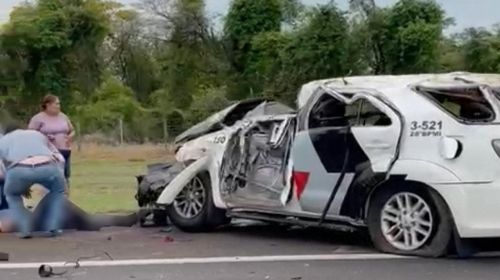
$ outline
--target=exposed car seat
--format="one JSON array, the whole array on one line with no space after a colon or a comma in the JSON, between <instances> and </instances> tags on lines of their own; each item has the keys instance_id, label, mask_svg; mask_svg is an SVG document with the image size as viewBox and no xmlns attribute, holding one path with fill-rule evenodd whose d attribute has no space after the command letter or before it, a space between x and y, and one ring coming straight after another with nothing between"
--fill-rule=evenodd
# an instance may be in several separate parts
<instances>
[{"instance_id":1,"label":"exposed car seat","mask_svg":"<svg viewBox=\"0 0 500 280\"><path fill-rule=\"evenodd\" d=\"M464 104L463 104L460 109L460 117L467 120L487 120L491 119L494 115L493 111L487 106L481 103L477 102L472 102Z\"/></svg>"}]
</instances>

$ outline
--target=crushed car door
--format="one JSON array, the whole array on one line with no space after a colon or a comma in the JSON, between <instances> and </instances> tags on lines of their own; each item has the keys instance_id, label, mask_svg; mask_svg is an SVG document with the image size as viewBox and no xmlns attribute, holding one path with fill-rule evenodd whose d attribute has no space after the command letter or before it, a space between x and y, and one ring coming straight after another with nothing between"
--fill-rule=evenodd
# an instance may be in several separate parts
<instances>
[{"instance_id":1,"label":"crushed car door","mask_svg":"<svg viewBox=\"0 0 500 280\"><path fill-rule=\"evenodd\" d=\"M248 206L281 207L280 197L287 184L286 176L287 160L289 156L294 127L294 115L273 117L253 122L250 126L241 131L227 150L222 170L222 176L223 180L221 192L225 194L225 199L231 206Z\"/></svg>"},{"instance_id":2,"label":"crushed car door","mask_svg":"<svg viewBox=\"0 0 500 280\"><path fill-rule=\"evenodd\" d=\"M352 204L344 206L347 198L359 199L362 194L357 193L367 191L367 186L373 185L379 175L386 174L390 168L391 163L396 159L401 130L401 122L396 112L380 100L368 94L356 94L349 97L321 90L306 105L299 114L299 125L292 149L292 163L293 167L292 176L295 194L303 211L312 212L322 214L323 218L327 215L355 216L351 212ZM359 187L352 187L360 183L363 187L358 191L353 191Z\"/></svg>"}]
</instances>

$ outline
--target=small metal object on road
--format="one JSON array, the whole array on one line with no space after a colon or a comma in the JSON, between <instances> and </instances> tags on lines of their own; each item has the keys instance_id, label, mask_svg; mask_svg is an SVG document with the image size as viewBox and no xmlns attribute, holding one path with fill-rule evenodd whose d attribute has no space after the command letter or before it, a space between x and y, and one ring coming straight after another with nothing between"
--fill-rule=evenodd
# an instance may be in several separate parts
<instances>
[{"instance_id":1,"label":"small metal object on road","mask_svg":"<svg viewBox=\"0 0 500 280\"><path fill-rule=\"evenodd\" d=\"M48 265L41 265L38 270L38 274L40 278L47 278L55 276L61 276L67 273L67 271L65 271L57 273L54 272L52 267Z\"/></svg>"},{"instance_id":2,"label":"small metal object on road","mask_svg":"<svg viewBox=\"0 0 500 280\"><path fill-rule=\"evenodd\" d=\"M163 233L169 233L173 231L173 228L169 226L161 229L160 228L160 232Z\"/></svg>"}]
</instances>

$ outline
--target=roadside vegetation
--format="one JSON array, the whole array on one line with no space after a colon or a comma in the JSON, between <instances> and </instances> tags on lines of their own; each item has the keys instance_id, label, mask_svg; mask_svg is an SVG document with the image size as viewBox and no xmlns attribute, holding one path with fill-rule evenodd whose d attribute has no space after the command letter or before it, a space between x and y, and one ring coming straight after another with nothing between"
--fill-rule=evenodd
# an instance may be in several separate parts
<instances>
[{"instance_id":1,"label":"roadside vegetation","mask_svg":"<svg viewBox=\"0 0 500 280\"><path fill-rule=\"evenodd\" d=\"M166 143L181 131L235 100L257 97L269 97L293 105L300 85L310 80L353 75L422 73L455 71L500 72L500 29L496 27L466 29L458 34L447 34L446 29L454 23L437 3L431 0L399 0L394 6L378 7L374 0L350 0L349 10L342 10L332 1L324 5L308 6L297 0L232 0L226 17L207 15L204 0L140 0L132 7L108 0L33 0L20 5L13 10L8 21L0 27L0 119L14 118L25 122L38 110L41 97L49 93L60 95L64 110L72 119L77 129L79 149L74 156L71 198L82 207L92 212L126 211L134 209L135 175L144 171L146 164L163 159L169 155L162 145L138 145L148 143ZM89 141L104 144L100 146L80 145Z\"/></svg>"},{"instance_id":2,"label":"roadside vegetation","mask_svg":"<svg viewBox=\"0 0 500 280\"><path fill-rule=\"evenodd\" d=\"M137 185L135 176L145 173L148 164L172 160L173 154L164 145L135 145L111 146L91 144L84 144L81 151L75 151L73 157L72 174L70 192L70 199L85 210L94 213L124 213L134 211L138 208L137 203L134 198ZM35 206L44 194L44 190L36 187L32 198L27 205Z\"/></svg>"},{"instance_id":3,"label":"roadside vegetation","mask_svg":"<svg viewBox=\"0 0 500 280\"><path fill-rule=\"evenodd\" d=\"M80 152L75 151L72 169L72 175L70 193L70 199L87 211L95 213L104 213L115 212L120 213L133 211L138 209L136 200L134 199L137 189L136 175L144 174L148 164L172 160L173 154L162 145L138 145L108 146L89 144L83 146Z\"/></svg>"},{"instance_id":4,"label":"roadside vegetation","mask_svg":"<svg viewBox=\"0 0 500 280\"><path fill-rule=\"evenodd\" d=\"M351 0L349 10L342 10L332 1L326 5L307 6L296 0L232 0L227 16L219 17L205 13L204 0L137 0L137 4L131 7L107 0L34 0L20 5L11 13L10 20L0 28L0 106L3 116L26 120L38 109L39 99L48 92L61 96L65 110L75 122L79 135L100 134L115 142L158 142L170 139L184 129L234 100L251 97L271 97L293 105L298 87L306 81L330 77L369 74L394 74L453 71L498 72L500 68L500 33L497 28L465 30L458 34L446 34L445 29L454 23L436 2L429 0L401 0L391 7L378 7L374 0Z\"/></svg>"}]
</instances>

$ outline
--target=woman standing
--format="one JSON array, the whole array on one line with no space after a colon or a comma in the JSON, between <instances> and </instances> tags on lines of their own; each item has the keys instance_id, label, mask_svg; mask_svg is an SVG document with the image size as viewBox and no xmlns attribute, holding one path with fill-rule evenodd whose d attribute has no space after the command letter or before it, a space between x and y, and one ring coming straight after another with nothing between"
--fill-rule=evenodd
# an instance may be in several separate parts
<instances>
[{"instance_id":1,"label":"woman standing","mask_svg":"<svg viewBox=\"0 0 500 280\"><path fill-rule=\"evenodd\" d=\"M57 96L49 94L44 97L41 104L41 112L40 112L31 118L28 128L30 129L37 130L46 135L63 156L65 160L64 173L66 179L69 185L70 170L71 144L75 133L74 128L69 118L65 114L61 112L60 100Z\"/></svg>"}]
</instances>

